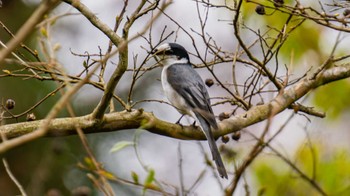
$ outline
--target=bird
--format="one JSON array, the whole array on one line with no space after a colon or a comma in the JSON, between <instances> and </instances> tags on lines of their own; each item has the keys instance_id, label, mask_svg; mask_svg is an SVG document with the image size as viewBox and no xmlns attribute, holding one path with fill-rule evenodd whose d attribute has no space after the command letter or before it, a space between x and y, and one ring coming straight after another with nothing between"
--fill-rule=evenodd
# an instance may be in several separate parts
<instances>
[{"instance_id":1,"label":"bird","mask_svg":"<svg viewBox=\"0 0 350 196\"><path fill-rule=\"evenodd\" d=\"M228 178L227 173L213 135L213 130L218 130L218 125L211 107L209 95L204 83L199 74L195 71L190 62L189 54L185 48L179 44L175 43L164 43L155 48L151 52L163 67L161 75L161 81L164 93L172 105L183 115L188 115L194 118L196 123L198 122L207 139L211 151L212 157L216 164L217 170L221 178Z\"/></svg>"}]
</instances>

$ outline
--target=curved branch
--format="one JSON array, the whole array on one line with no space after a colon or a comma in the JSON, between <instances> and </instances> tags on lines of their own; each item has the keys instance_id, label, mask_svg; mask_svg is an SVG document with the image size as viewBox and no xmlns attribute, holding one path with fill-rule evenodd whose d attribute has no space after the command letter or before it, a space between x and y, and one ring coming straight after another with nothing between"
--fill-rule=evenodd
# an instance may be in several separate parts
<instances>
[{"instance_id":1,"label":"curved branch","mask_svg":"<svg viewBox=\"0 0 350 196\"><path fill-rule=\"evenodd\" d=\"M220 131L219 135L224 135L234 131L256 123L261 121L267 119L269 113L271 109L273 113L277 114L283 111L296 101L305 95L313 89L326 84L332 82L346 78L350 77L350 63L343 66L330 68L321 73L315 78L306 78L302 80L280 94L270 102L262 105L256 106L251 109L245 113L235 116L223 121L220 124Z\"/></svg>"},{"instance_id":2,"label":"curved branch","mask_svg":"<svg viewBox=\"0 0 350 196\"><path fill-rule=\"evenodd\" d=\"M95 133L117 131L129 129L145 129L153 133L162 135L174 138L183 139L204 140L206 138L199 128L191 126L183 126L163 121L154 116L152 113L141 110L132 110L131 112L125 111L106 114L102 121L95 120L89 115L80 117L68 118L61 118L53 119L48 128L47 136L62 136L76 134L76 126L80 127L86 133ZM295 84L295 85L281 93L274 99L267 104L255 106L246 112L240 115L234 116L219 123L220 130L213 133L217 137L237 131L243 128L262 121L268 118L271 111L276 114L281 112L288 108L289 106L312 90L328 83L350 77L350 63L343 66L331 68L322 72L315 78L305 79ZM35 131L41 124L44 119L32 122L25 122L0 126L0 131L4 133L7 138L15 138ZM0 147L0 154L4 152Z\"/></svg>"},{"instance_id":3,"label":"curved branch","mask_svg":"<svg viewBox=\"0 0 350 196\"><path fill-rule=\"evenodd\" d=\"M127 46L125 50L118 50L120 54L119 62L117 67L113 73L106 87L105 92L100 102L94 111L94 115L91 117L101 119L110 101L113 96L113 92L120 79L123 75L127 67L127 63L128 53ZM118 36L109 26L104 23L87 7L79 1L69 0L63 0L75 8L87 18L95 27L101 31L110 39L112 43L118 47L121 47L125 41L122 37ZM106 56L105 56L101 62L104 63L113 55L111 54Z\"/></svg>"},{"instance_id":4,"label":"curved branch","mask_svg":"<svg viewBox=\"0 0 350 196\"><path fill-rule=\"evenodd\" d=\"M141 110L132 110L131 112L125 111L110 113L105 115L102 121L91 118L91 115L76 117L59 118L52 120L48 129L46 136L59 136L76 135L76 127L80 127L85 133L96 133L117 131L129 129L146 129L154 133L180 139L205 139L204 135L202 135L200 130L192 126L183 126L166 122L155 117L152 113ZM41 124L43 120L36 121L19 123L0 126L0 131L4 133L9 139L18 137L35 131ZM1 155L1 148L0 153Z\"/></svg>"},{"instance_id":5,"label":"curved branch","mask_svg":"<svg viewBox=\"0 0 350 196\"><path fill-rule=\"evenodd\" d=\"M148 8L141 12L141 10L146 2L142 0L138 7L133 14L125 24L123 30L122 36L118 36L114 31L105 24L87 7L79 1L71 0L62 0L74 7L88 19L95 27L100 30L117 46L117 50L108 54L100 61L104 63L112 56L118 52L119 54L119 61L117 66L108 82L103 96L101 100L93 112L92 118L102 120L102 119L111 99L112 99L114 90L122 77L126 71L128 66L128 47L127 43L145 33L152 24L155 19L159 16L161 12L160 12L155 16L151 18L150 22L148 22L142 32L138 33L130 39L129 36L129 30L134 22L140 17L138 12L145 13L150 11L156 7ZM171 2L171 0L164 2L159 9L164 10ZM130 106L123 103L124 107L129 110ZM158 6L158 3L154 4Z\"/></svg>"}]
</instances>

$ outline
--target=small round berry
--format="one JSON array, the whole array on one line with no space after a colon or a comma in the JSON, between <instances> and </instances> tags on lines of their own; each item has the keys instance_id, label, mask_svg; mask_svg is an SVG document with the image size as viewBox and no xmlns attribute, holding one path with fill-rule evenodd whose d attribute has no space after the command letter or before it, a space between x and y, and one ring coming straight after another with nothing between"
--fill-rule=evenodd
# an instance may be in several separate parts
<instances>
[{"instance_id":1,"label":"small round berry","mask_svg":"<svg viewBox=\"0 0 350 196\"><path fill-rule=\"evenodd\" d=\"M233 140L238 141L241 137L241 132L239 131L237 131L233 133L231 137Z\"/></svg>"},{"instance_id":2,"label":"small round berry","mask_svg":"<svg viewBox=\"0 0 350 196\"><path fill-rule=\"evenodd\" d=\"M15 106L15 101L12 99L7 99L5 105L5 107L9 110L13 109Z\"/></svg>"},{"instance_id":3,"label":"small round berry","mask_svg":"<svg viewBox=\"0 0 350 196\"><path fill-rule=\"evenodd\" d=\"M221 137L222 142L226 144L228 141L229 143L229 139L230 139L227 135L225 135Z\"/></svg>"},{"instance_id":4,"label":"small round berry","mask_svg":"<svg viewBox=\"0 0 350 196\"><path fill-rule=\"evenodd\" d=\"M213 79L208 78L208 79L205 80L205 84L209 87L211 87L214 83Z\"/></svg>"},{"instance_id":5,"label":"small round berry","mask_svg":"<svg viewBox=\"0 0 350 196\"><path fill-rule=\"evenodd\" d=\"M219 120L221 121L225 119L228 119L230 117L230 113L226 112L223 112L219 114Z\"/></svg>"},{"instance_id":6,"label":"small round berry","mask_svg":"<svg viewBox=\"0 0 350 196\"><path fill-rule=\"evenodd\" d=\"M265 15L266 13L265 14L265 9L263 5L257 5L255 9L255 12L260 15Z\"/></svg>"},{"instance_id":7,"label":"small round berry","mask_svg":"<svg viewBox=\"0 0 350 196\"><path fill-rule=\"evenodd\" d=\"M350 17L350 9L345 9L343 13L344 17L348 17L346 18Z\"/></svg>"},{"instance_id":8,"label":"small round berry","mask_svg":"<svg viewBox=\"0 0 350 196\"><path fill-rule=\"evenodd\" d=\"M284 0L274 0L274 6L276 7L280 7L284 4Z\"/></svg>"}]
</instances>

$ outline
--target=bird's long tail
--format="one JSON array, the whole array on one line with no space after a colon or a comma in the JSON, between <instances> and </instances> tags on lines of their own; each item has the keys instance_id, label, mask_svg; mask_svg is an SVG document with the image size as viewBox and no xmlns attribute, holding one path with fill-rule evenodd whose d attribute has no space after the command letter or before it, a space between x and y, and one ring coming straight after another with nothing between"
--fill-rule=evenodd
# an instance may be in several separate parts
<instances>
[{"instance_id":1,"label":"bird's long tail","mask_svg":"<svg viewBox=\"0 0 350 196\"><path fill-rule=\"evenodd\" d=\"M199 121L200 126L205 134L209 144L209 146L211 150L212 155L217 167L217 169L219 173L222 178L228 178L226 170L221 157L212 132L210 127L217 128L217 125L214 117L209 119L204 115L198 112L194 112L198 121Z\"/></svg>"}]
</instances>

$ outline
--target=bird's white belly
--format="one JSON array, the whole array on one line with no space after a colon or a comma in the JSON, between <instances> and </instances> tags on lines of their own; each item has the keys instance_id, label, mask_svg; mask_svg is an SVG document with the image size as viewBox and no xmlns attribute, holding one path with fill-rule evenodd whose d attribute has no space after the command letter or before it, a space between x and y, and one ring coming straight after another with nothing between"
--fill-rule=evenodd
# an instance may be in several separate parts
<instances>
[{"instance_id":1,"label":"bird's white belly","mask_svg":"<svg viewBox=\"0 0 350 196\"><path fill-rule=\"evenodd\" d=\"M169 83L167 79L167 76L166 71L168 67L164 67L162 71L161 78L162 86L165 94L172 105L176 107L181 114L185 114L193 116L192 115L192 113L189 107L185 107L187 106L187 104L183 97L177 93Z\"/></svg>"}]
</instances>

